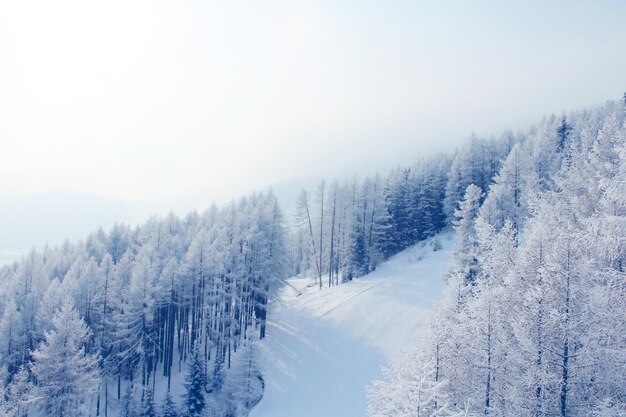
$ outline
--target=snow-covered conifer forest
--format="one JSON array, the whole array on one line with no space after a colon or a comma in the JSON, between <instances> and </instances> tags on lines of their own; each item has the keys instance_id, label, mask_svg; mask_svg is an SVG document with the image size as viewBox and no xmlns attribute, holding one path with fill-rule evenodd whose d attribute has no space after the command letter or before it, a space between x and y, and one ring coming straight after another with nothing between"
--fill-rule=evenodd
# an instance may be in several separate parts
<instances>
[{"instance_id":1,"label":"snow-covered conifer forest","mask_svg":"<svg viewBox=\"0 0 626 417\"><path fill-rule=\"evenodd\" d=\"M369 416L626 416L626 170L626 133L623 102L556 118L548 118L516 140L495 176L489 182L458 181L460 188L466 187L451 218L457 239L453 265L446 277L447 289L430 325L418 338L416 344L400 355L386 372L386 378L371 385L368 412ZM463 161L460 153L454 161Z\"/></svg>"},{"instance_id":2,"label":"snow-covered conifer forest","mask_svg":"<svg viewBox=\"0 0 626 417\"><path fill-rule=\"evenodd\" d=\"M386 174L347 182L332 179L298 195L296 213L283 213L273 192L251 194L237 201L180 218L173 214L132 227L121 223L108 230L97 230L82 241L32 251L20 260L0 268L0 415L9 417L72 416L149 417L200 416L247 416L264 398L270 384L265 345L272 336L273 308L294 300L304 291L334 295L334 288L364 282L395 254L429 239L431 251L442 250L437 237L453 229L456 245L445 276L430 278L445 281L445 290L430 318L367 391L368 416L518 416L605 417L626 415L626 152L625 98L599 107L556 116L548 116L524 133L504 132L500 137L471 137L457 152L424 159ZM369 298L368 313L375 320L377 298ZM291 300L281 297L287 286L297 294ZM303 392L324 402L323 385L320 392ZM399 315L387 328L408 319ZM301 415L317 415L313 409Z\"/></svg>"}]
</instances>

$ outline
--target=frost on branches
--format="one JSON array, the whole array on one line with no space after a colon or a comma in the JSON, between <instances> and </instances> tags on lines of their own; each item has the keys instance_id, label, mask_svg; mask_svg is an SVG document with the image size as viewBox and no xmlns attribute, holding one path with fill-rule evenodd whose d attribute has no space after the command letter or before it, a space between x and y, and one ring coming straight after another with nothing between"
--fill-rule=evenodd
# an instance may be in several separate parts
<instances>
[{"instance_id":1,"label":"frost on branches","mask_svg":"<svg viewBox=\"0 0 626 417\"><path fill-rule=\"evenodd\" d=\"M386 381L373 383L370 399L369 416L433 416L454 413L495 416L623 416L626 412L626 163L626 128L624 124L625 103L609 103L601 109L546 120L513 148L504 161L476 215L480 189L470 184L455 213L457 219L454 223L459 242L455 264L449 275L446 295L438 308L427 337L420 337L413 352L398 359L386 373Z\"/></svg>"}]
</instances>

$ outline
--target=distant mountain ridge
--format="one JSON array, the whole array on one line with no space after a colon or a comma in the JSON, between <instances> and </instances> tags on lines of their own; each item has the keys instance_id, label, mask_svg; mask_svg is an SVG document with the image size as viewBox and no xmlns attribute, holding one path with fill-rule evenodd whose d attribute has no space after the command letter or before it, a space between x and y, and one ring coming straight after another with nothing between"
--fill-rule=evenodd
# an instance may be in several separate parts
<instances>
[{"instance_id":1,"label":"distant mountain ridge","mask_svg":"<svg viewBox=\"0 0 626 417\"><path fill-rule=\"evenodd\" d=\"M141 223L151 216L164 216L171 211L183 215L195 209L201 211L208 209L214 200L218 205L229 200L212 192L197 191L192 194L170 198L133 200L112 199L81 191L65 189L57 189L0 201L0 266L15 261L35 247L41 249L47 245L54 246L62 244L65 240L76 241L84 238L89 234L101 227L107 231L114 223L136 224ZM265 189L272 189L284 210L287 223L292 217L297 193L303 188L311 189L317 183L318 177L313 179L294 179L274 184Z\"/></svg>"},{"instance_id":2,"label":"distant mountain ridge","mask_svg":"<svg viewBox=\"0 0 626 417\"><path fill-rule=\"evenodd\" d=\"M67 239L76 240L86 237L88 233L101 227L108 228L116 222L129 222L133 220L133 208L131 203L101 197L91 194L77 191L65 190L54 190L0 202L0 230L4 230L0 237L0 264L11 262L34 247L41 248L47 244L55 246Z\"/></svg>"}]
</instances>

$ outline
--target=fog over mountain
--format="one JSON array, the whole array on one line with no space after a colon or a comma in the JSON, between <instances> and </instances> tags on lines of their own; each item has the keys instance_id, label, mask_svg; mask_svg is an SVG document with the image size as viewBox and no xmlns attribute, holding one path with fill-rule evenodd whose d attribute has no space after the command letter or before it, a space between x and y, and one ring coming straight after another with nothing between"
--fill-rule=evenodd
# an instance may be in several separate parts
<instances>
[{"instance_id":1,"label":"fog over mountain","mask_svg":"<svg viewBox=\"0 0 626 417\"><path fill-rule=\"evenodd\" d=\"M626 0L496 2L487 0L308 1L128 0L0 0L0 417L626 417Z\"/></svg>"},{"instance_id":2,"label":"fog over mountain","mask_svg":"<svg viewBox=\"0 0 626 417\"><path fill-rule=\"evenodd\" d=\"M99 228L107 230L116 223L136 225L145 221L151 216L163 217L171 211L179 215L184 215L191 211L203 212L213 204L223 205L232 199L237 199L241 196L235 193L208 191L182 194L173 198L125 200L101 197L93 194L72 190L57 189L0 201L0 245L0 266L18 259L33 248L42 249L45 245L56 246L67 240L74 241L85 239L88 234ZM287 223L291 223L295 207L296 195L304 188L313 190L319 178L312 177L291 180L273 184L263 189L271 189L280 202L286 217Z\"/></svg>"}]
</instances>

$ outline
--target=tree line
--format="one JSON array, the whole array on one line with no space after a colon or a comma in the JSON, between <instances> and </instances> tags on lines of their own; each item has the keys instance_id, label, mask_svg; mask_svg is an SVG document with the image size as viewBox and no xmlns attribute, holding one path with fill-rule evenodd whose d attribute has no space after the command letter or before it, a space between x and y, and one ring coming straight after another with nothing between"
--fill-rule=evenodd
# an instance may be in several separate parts
<instances>
[{"instance_id":1,"label":"tree line","mask_svg":"<svg viewBox=\"0 0 626 417\"><path fill-rule=\"evenodd\" d=\"M201 415L205 410L221 416L251 407L262 393L262 379L256 365L254 344L265 336L268 300L286 274L287 258L282 214L276 198L270 193L252 195L219 209L214 206L202 214L192 213L183 219L171 214L163 219L152 219L137 228L117 224L108 232L98 231L77 245L67 242L58 248L32 252L22 260L0 269L0 378L0 415L23 417L38 409L46 415L63 416L153 416L162 409L164 415ZM185 373L187 382L182 401L171 393L172 376ZM155 391L165 392L163 404L154 405Z\"/></svg>"},{"instance_id":2,"label":"tree line","mask_svg":"<svg viewBox=\"0 0 626 417\"><path fill-rule=\"evenodd\" d=\"M20 261L0 269L0 405L8 416L27 416L34 408L58 415L152 416L161 409L154 404L156 391L164 415L197 415L210 407L217 416L252 407L262 396L263 383L255 356L255 342L265 336L268 300L286 275L315 276L320 287L340 284L372 272L381 261L449 226L457 197L465 182L476 182L488 186L513 143L522 139L508 132L499 140L473 138L456 153L422 160L412 167L394 169L387 175L343 183L322 181L312 197L304 190L298 198L295 225L288 231L274 194L255 194L220 209L214 206L202 214L192 213L182 219L172 214L163 219L154 218L139 227L117 224L109 231L98 230L76 245L66 241L61 247L32 251ZM188 374L184 401L171 394L172 377L193 370L203 369L203 374ZM73 356L76 366L72 375L37 363L57 364L64 355ZM69 351L59 351L59 339ZM63 395L53 390L61 386Z\"/></svg>"},{"instance_id":3,"label":"tree line","mask_svg":"<svg viewBox=\"0 0 626 417\"><path fill-rule=\"evenodd\" d=\"M257 363L255 345L264 338L269 302L286 275L315 276L319 288L341 284L367 274L392 255L451 226L456 229L458 246L446 296L429 335L410 356L410 368L392 367L393 394L413 396L417 377L421 393L432 392L422 410L471 408L495 415L512 415L519 410L517 401L529 392L535 392L534 415L552 414L557 391L564 411L582 409L576 402L583 366L579 364L583 343L577 338L583 312L575 307L596 300L623 302L623 290L613 277L623 277L623 199L623 184L615 184L615 178L622 178L623 108L613 102L601 109L548 118L526 133L505 132L499 139L473 136L457 153L421 160L413 166L352 182L322 181L312 195L304 191L298 197L294 228L287 230L277 200L271 192L252 195L218 209L215 205L204 213L153 219L138 227L117 225L107 232L100 230L82 242L31 252L19 262L0 268L0 411L9 416L26 416L36 408L50 415L118 415L122 416L231 415L244 414L262 397L263 381ZM567 243L576 274L569 277L569 301L563 304L563 294L552 288L564 272L548 276L549 267L556 267L557 237ZM415 407L384 392L391 386L380 382L372 403L372 415L403 415L380 411L380 403ZM567 349L554 340L555 311L567 310ZM567 383L560 385L544 375L553 369L567 370ZM514 384L508 375L518 375L517 381L544 381L530 389ZM171 386L185 374L183 396ZM512 367L521 366L536 373L513 373ZM623 340L611 333L610 342L624 347ZM509 311L516 311L516 321L503 322ZM622 357L613 350L606 353L614 362ZM521 333L532 322L536 333ZM619 392L618 383L602 392ZM560 300L561 304L549 304L550 297ZM606 394L609 402L622 397ZM522 361L533 357L535 367ZM595 396L584 404L598 404Z\"/></svg>"},{"instance_id":4,"label":"tree line","mask_svg":"<svg viewBox=\"0 0 626 417\"><path fill-rule=\"evenodd\" d=\"M315 276L319 287L336 285L364 275L374 270L378 264L406 248L430 237L450 226L456 206L468 184L474 183L485 190L491 184L503 161L515 143L523 140L524 136L505 132L500 139L490 138L482 139L473 135L463 147L452 155L440 155L422 160L410 167L395 169L385 176L377 175L373 177L341 183L336 180L331 183L321 181L312 195L304 189L297 199L294 230L290 242L290 271L292 275Z\"/></svg>"},{"instance_id":5,"label":"tree line","mask_svg":"<svg viewBox=\"0 0 626 417\"><path fill-rule=\"evenodd\" d=\"M609 103L600 108L545 120L530 131L525 140L515 143L491 185L485 189L473 182L467 186L455 212L453 223L457 238L455 262L447 277L447 290L431 324L408 351L386 370L386 380L374 382L370 390L369 415L374 416L592 416L621 416L626 408L626 142L625 110L626 101Z\"/></svg>"}]
</instances>

